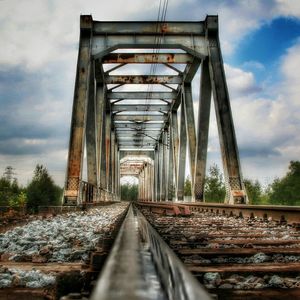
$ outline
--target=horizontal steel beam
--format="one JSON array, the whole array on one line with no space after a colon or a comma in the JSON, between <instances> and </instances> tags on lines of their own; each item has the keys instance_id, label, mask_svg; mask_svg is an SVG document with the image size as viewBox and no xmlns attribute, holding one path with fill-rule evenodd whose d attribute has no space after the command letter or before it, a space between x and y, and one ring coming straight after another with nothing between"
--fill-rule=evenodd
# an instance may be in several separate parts
<instances>
[{"instance_id":1,"label":"horizontal steel beam","mask_svg":"<svg viewBox=\"0 0 300 300\"><path fill-rule=\"evenodd\" d=\"M160 134L152 134L152 135L144 133L140 134L127 134L126 131L121 132L117 133L117 137L120 138L125 138L132 139L137 138L148 137L152 139L156 139L159 135Z\"/></svg>"},{"instance_id":2,"label":"horizontal steel beam","mask_svg":"<svg viewBox=\"0 0 300 300\"><path fill-rule=\"evenodd\" d=\"M164 64L162 63L181 64L189 64L193 62L193 58L191 55L184 53L161 53L157 54L153 53L110 53L103 58L102 63L110 63L108 64L117 63L133 63L146 64L159 63Z\"/></svg>"},{"instance_id":3,"label":"horizontal steel beam","mask_svg":"<svg viewBox=\"0 0 300 300\"><path fill-rule=\"evenodd\" d=\"M157 128L163 128L164 126L164 124L162 123L157 123L145 124L127 123L114 123L114 126L116 129L121 128L128 128L137 129L141 130L147 127L148 129Z\"/></svg>"},{"instance_id":4,"label":"horizontal steel beam","mask_svg":"<svg viewBox=\"0 0 300 300\"><path fill-rule=\"evenodd\" d=\"M101 34L116 34L120 35L135 34L135 35L142 34L155 34L162 33L165 35L180 35L185 34L189 35L192 34L205 35L204 21L196 22L150 22L109 22L93 21L93 31L94 35Z\"/></svg>"},{"instance_id":5,"label":"horizontal steel beam","mask_svg":"<svg viewBox=\"0 0 300 300\"><path fill-rule=\"evenodd\" d=\"M165 121L167 118L168 117L161 114L157 115L132 115L121 115L117 114L113 116L114 121L137 121L135 122L144 121Z\"/></svg>"},{"instance_id":6,"label":"horizontal steel beam","mask_svg":"<svg viewBox=\"0 0 300 300\"><path fill-rule=\"evenodd\" d=\"M137 150L129 150L131 151L124 150L120 150L120 159L121 159L127 156L135 156L133 157L140 156L147 156L151 158L154 158L154 153L153 151Z\"/></svg>"},{"instance_id":7,"label":"horizontal steel beam","mask_svg":"<svg viewBox=\"0 0 300 300\"><path fill-rule=\"evenodd\" d=\"M154 144L154 146L157 142L156 141L151 139L152 140L145 141L138 139L140 140L128 140L118 141L118 144L121 145L128 144L126 145L131 144L131 145L138 144Z\"/></svg>"},{"instance_id":8,"label":"horizontal steel beam","mask_svg":"<svg viewBox=\"0 0 300 300\"><path fill-rule=\"evenodd\" d=\"M142 105L127 104L121 105L123 104L113 104L111 107L112 111L159 111L168 112L170 109L170 105L162 105L154 104L150 105L140 104Z\"/></svg>"},{"instance_id":9,"label":"horizontal steel beam","mask_svg":"<svg viewBox=\"0 0 300 300\"><path fill-rule=\"evenodd\" d=\"M181 84L182 82L182 77L180 76L166 75L157 75L153 76L149 75L120 75L116 76L106 76L105 79L106 84Z\"/></svg>"},{"instance_id":10,"label":"horizontal steel beam","mask_svg":"<svg viewBox=\"0 0 300 300\"><path fill-rule=\"evenodd\" d=\"M177 95L177 93L175 92L108 92L107 94L107 98L110 99L133 99L131 100L137 99L135 100L142 99L176 99Z\"/></svg>"},{"instance_id":11,"label":"horizontal steel beam","mask_svg":"<svg viewBox=\"0 0 300 300\"><path fill-rule=\"evenodd\" d=\"M150 137L146 136L142 135L144 136L136 136L132 137L124 136L119 136L118 140L119 142L124 141L133 141L142 140L149 141L147 140L154 141L157 139Z\"/></svg>"},{"instance_id":12,"label":"horizontal steel beam","mask_svg":"<svg viewBox=\"0 0 300 300\"><path fill-rule=\"evenodd\" d=\"M122 131L118 131L116 132L117 138L122 136L123 137L130 137L132 138L138 136L151 136L151 137L156 139L159 138L161 131L148 131L142 132L134 131L130 132L123 130Z\"/></svg>"}]
</instances>

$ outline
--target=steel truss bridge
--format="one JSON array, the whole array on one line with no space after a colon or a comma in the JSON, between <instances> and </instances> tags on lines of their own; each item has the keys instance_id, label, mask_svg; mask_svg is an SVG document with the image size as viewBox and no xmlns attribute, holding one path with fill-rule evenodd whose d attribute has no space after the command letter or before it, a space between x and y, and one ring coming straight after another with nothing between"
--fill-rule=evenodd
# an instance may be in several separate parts
<instances>
[{"instance_id":1,"label":"steel truss bridge","mask_svg":"<svg viewBox=\"0 0 300 300\"><path fill-rule=\"evenodd\" d=\"M183 200L187 150L192 184L192 197L197 201L203 201L208 139L209 122L212 93L214 101L227 191L225 202L232 204L248 202L243 183L240 167L239 156L218 34L219 28L217 16L207 16L204 21L196 22L102 22L93 20L90 15L82 15L80 21L80 37L73 105L67 170L64 197L64 205L77 205L111 199L120 199L120 178L127 175L137 177L139 181L139 200L164 201L174 199ZM197 123L195 123L192 88L192 81L199 68L201 68L199 105ZM84 160L87 167L87 180L83 181Z\"/></svg>"}]
</instances>

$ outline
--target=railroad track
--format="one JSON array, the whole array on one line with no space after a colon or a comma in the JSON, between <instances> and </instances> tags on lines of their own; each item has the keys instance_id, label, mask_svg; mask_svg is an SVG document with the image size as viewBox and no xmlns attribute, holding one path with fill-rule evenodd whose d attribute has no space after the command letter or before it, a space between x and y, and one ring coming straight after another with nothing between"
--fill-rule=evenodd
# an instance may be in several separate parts
<instances>
[{"instance_id":1,"label":"railroad track","mask_svg":"<svg viewBox=\"0 0 300 300\"><path fill-rule=\"evenodd\" d=\"M103 300L114 299L164 300L233 299L280 299L284 296L292 296L296 299L300 299L300 232L298 223L299 209L293 210L289 208L282 209L266 207L261 212L257 207L251 212L251 207L215 205L176 203L143 203L128 208L122 204L125 210L111 227L114 231L104 235L97 241L97 249L90 253L90 259L83 264L79 261L75 262L50 262L2 261L2 267L11 270L20 268L25 272L39 270L40 274L56 274L56 285L45 289L35 289L28 286L0 288L0 299L59 299L63 295L62 300L81 299ZM85 213L78 212L84 219ZM2 269L3 278L7 277Z\"/></svg>"},{"instance_id":2,"label":"railroad track","mask_svg":"<svg viewBox=\"0 0 300 300\"><path fill-rule=\"evenodd\" d=\"M300 233L299 229L300 215L300 208L261 207L252 207L209 204L191 204L187 205L193 213L192 215L182 213L182 216L175 215L169 203L165 204L168 208L161 214L153 207L153 203L140 203L139 207L148 220L166 242L175 252L190 272L218 299L280 299L284 296L292 296L296 299L300 299ZM159 203L160 208L165 203Z\"/></svg>"}]
</instances>

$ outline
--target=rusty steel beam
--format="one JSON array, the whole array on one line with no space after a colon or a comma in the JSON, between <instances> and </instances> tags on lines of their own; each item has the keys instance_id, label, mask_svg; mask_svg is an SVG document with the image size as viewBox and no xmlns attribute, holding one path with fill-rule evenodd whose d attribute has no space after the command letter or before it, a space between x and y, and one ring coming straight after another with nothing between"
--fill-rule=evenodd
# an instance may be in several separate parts
<instances>
[{"instance_id":1,"label":"rusty steel beam","mask_svg":"<svg viewBox=\"0 0 300 300\"><path fill-rule=\"evenodd\" d=\"M224 168L224 176L227 181L227 184L229 189L229 193L226 197L226 202L231 204L246 203L247 201L246 193L244 187L239 160L239 156L233 121L229 96L223 63L218 34L218 26L217 17L207 17L207 25L209 45L208 52L209 50L209 66L212 90L213 90L214 99L220 142L222 157Z\"/></svg>"},{"instance_id":2,"label":"rusty steel beam","mask_svg":"<svg viewBox=\"0 0 300 300\"><path fill-rule=\"evenodd\" d=\"M129 123L114 123L114 125L116 129L125 128L136 128L142 130L142 129L147 127L148 129L161 128L165 124L161 123L150 123L148 124L128 122Z\"/></svg>"},{"instance_id":3,"label":"rusty steel beam","mask_svg":"<svg viewBox=\"0 0 300 300\"><path fill-rule=\"evenodd\" d=\"M172 150L173 160L174 174L174 178L175 196L177 192L177 188L178 168L178 150L179 146L178 129L178 120L177 111L172 111L171 116L171 135L170 139L172 140Z\"/></svg>"},{"instance_id":4,"label":"rusty steel beam","mask_svg":"<svg viewBox=\"0 0 300 300\"><path fill-rule=\"evenodd\" d=\"M178 167L177 188L177 199L179 200L183 200L184 196L184 185L185 177L186 157L187 136L186 128L186 124L185 117L186 117L185 110L185 105L181 105L181 116L180 127L179 148L179 154ZM183 94L182 97L182 101L183 99Z\"/></svg>"},{"instance_id":5,"label":"rusty steel beam","mask_svg":"<svg viewBox=\"0 0 300 300\"><path fill-rule=\"evenodd\" d=\"M184 99L183 104L184 106L186 127L187 133L188 142L189 160L191 177L192 189L194 184L195 163L196 141L196 133L195 129L194 112L192 94L192 90L191 83L188 83L184 85L184 95L183 93Z\"/></svg>"},{"instance_id":6,"label":"rusty steel beam","mask_svg":"<svg viewBox=\"0 0 300 300\"><path fill-rule=\"evenodd\" d=\"M193 58L190 54L182 53L144 53L110 53L102 58L102 63L107 64L107 63L111 64L118 63L129 63L148 64L157 63L164 64L162 63L181 64L189 64L193 62Z\"/></svg>"},{"instance_id":7,"label":"rusty steel beam","mask_svg":"<svg viewBox=\"0 0 300 300\"><path fill-rule=\"evenodd\" d=\"M164 112L168 112L170 108L170 105L165 105L167 104L162 105L156 104L148 105L142 104L138 105L132 104L112 104L112 111L131 111L141 111Z\"/></svg>"},{"instance_id":8,"label":"rusty steel beam","mask_svg":"<svg viewBox=\"0 0 300 300\"><path fill-rule=\"evenodd\" d=\"M174 99L178 96L176 92L108 92L107 94L107 98L110 99L129 99L134 100L147 99L151 100L152 99Z\"/></svg>"},{"instance_id":9,"label":"rusty steel beam","mask_svg":"<svg viewBox=\"0 0 300 300\"><path fill-rule=\"evenodd\" d=\"M198 118L197 139L196 152L195 165L194 188L193 194L194 192L195 201L204 201L204 189L206 168L207 152L208 143L209 123L210 116L211 98L211 86L209 74L209 69L208 58L202 62L201 73L200 93L199 104Z\"/></svg>"},{"instance_id":10,"label":"rusty steel beam","mask_svg":"<svg viewBox=\"0 0 300 300\"><path fill-rule=\"evenodd\" d=\"M143 114L125 115L115 114L113 117L114 121L128 121L139 122L144 121L142 122L155 121L165 121L167 120L167 116L161 114L151 115L145 115L147 114L141 115Z\"/></svg>"},{"instance_id":11,"label":"rusty steel beam","mask_svg":"<svg viewBox=\"0 0 300 300\"><path fill-rule=\"evenodd\" d=\"M103 150L104 144L102 136L103 136L103 131L105 115L105 89L103 83L97 83L96 88L96 117L97 139L97 160L98 180L98 184L96 184L100 187L103 187L102 181L104 180L102 176L101 171L102 158L104 154Z\"/></svg>"},{"instance_id":12,"label":"rusty steel beam","mask_svg":"<svg viewBox=\"0 0 300 300\"><path fill-rule=\"evenodd\" d=\"M168 167L167 186L167 200L172 201L173 196L174 184L174 162L173 149L173 145L172 130L171 126L168 128L169 132L169 139L168 160L169 162Z\"/></svg>"},{"instance_id":13,"label":"rusty steel beam","mask_svg":"<svg viewBox=\"0 0 300 300\"><path fill-rule=\"evenodd\" d=\"M157 35L158 33L162 33L166 35L189 35L193 34L200 35L205 35L205 30L204 21L196 22L179 22L175 21L161 22L148 21L118 22L94 21L93 33L96 35L103 34L103 35L107 34L126 35L153 34Z\"/></svg>"},{"instance_id":14,"label":"rusty steel beam","mask_svg":"<svg viewBox=\"0 0 300 300\"><path fill-rule=\"evenodd\" d=\"M181 84L182 82L182 76L166 75L115 75L105 76L105 83L108 84Z\"/></svg>"},{"instance_id":15,"label":"rusty steel beam","mask_svg":"<svg viewBox=\"0 0 300 300\"><path fill-rule=\"evenodd\" d=\"M88 183L94 185L92 186L97 186L98 182L98 172L97 163L98 165L97 156L97 139L96 116L96 104L95 87L95 83L94 64L92 64L90 70L89 88L88 103L87 115L89 116L86 121L86 144L87 166L87 175Z\"/></svg>"},{"instance_id":16,"label":"rusty steel beam","mask_svg":"<svg viewBox=\"0 0 300 300\"><path fill-rule=\"evenodd\" d=\"M73 99L73 106L69 147L68 158L67 173L64 194L64 204L77 204L79 200L79 190L82 173L82 168L84 147L85 127L86 113L88 100L89 78L91 56L92 36L93 21L90 16L86 16L81 18L81 21L79 49L76 74L74 98Z\"/></svg>"}]
</instances>

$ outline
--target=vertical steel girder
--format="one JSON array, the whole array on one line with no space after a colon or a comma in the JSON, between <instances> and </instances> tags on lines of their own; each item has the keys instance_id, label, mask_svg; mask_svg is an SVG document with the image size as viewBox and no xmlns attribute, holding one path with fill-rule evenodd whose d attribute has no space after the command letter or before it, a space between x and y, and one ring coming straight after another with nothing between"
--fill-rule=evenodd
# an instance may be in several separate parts
<instances>
[{"instance_id":1,"label":"vertical steel girder","mask_svg":"<svg viewBox=\"0 0 300 300\"><path fill-rule=\"evenodd\" d=\"M178 127L178 122L177 111L172 111L171 118L171 127L170 125L171 130L172 148L173 161L174 173L174 185L175 197L177 194L177 189L178 169L178 152L179 146Z\"/></svg>"},{"instance_id":2,"label":"vertical steel girder","mask_svg":"<svg viewBox=\"0 0 300 300\"><path fill-rule=\"evenodd\" d=\"M187 135L186 129L186 125L185 116L186 118L184 100L183 94L181 97L181 110L180 127L179 148L179 155L178 168L177 189L177 198L180 202L184 200L184 189L185 175L186 157Z\"/></svg>"},{"instance_id":3,"label":"vertical steel girder","mask_svg":"<svg viewBox=\"0 0 300 300\"><path fill-rule=\"evenodd\" d=\"M79 50L73 104L67 172L64 194L64 204L79 204L87 197L81 195L83 157L85 144L87 155L87 178L89 190L93 190L93 198L102 200L107 199L107 192L112 193L116 200L120 194L120 147L126 146L130 149L143 144L147 138L140 139L135 136L135 142L130 140L129 124L136 129L140 127L148 132L151 128L160 132L159 141L151 140L147 145L155 149L153 163L145 163L139 177L139 199L161 201L172 200L174 188L177 200L184 200L184 189L186 157L188 150L192 187L192 196L197 201L203 201L208 139L211 92L213 92L227 190L226 203L247 203L247 196L244 188L237 145L218 34L218 16L208 16L204 22L169 22L163 33L161 48L183 49L186 53L160 53L154 55L147 53L113 53L115 49L153 48L157 46L152 42L157 33L156 22L96 22L89 16L81 16ZM138 75L132 74L115 76L108 73L112 70L129 63L161 63L175 70L174 63L186 64L184 72L177 71L178 75ZM168 92L120 91L107 88L107 84L178 84L178 88ZM202 68L197 131L195 125L191 82L201 62ZM169 103L159 104L118 104L125 99L148 99L148 97ZM102 63L113 63L119 65L104 73ZM142 112L149 112L155 122L146 123ZM181 102L180 134L178 134L177 110ZM133 112L137 115L136 124L131 124L131 118ZM129 111L125 116L119 113L123 111ZM143 122L142 127L138 122Z\"/></svg>"},{"instance_id":4,"label":"vertical steel girder","mask_svg":"<svg viewBox=\"0 0 300 300\"><path fill-rule=\"evenodd\" d=\"M194 112L192 94L192 90L191 83L188 83L184 85L184 95L183 93L184 100L183 102L184 106L185 118L187 134L188 142L189 157L189 161L191 177L192 189L194 185L194 183L195 163L196 143L196 133L195 129Z\"/></svg>"},{"instance_id":5,"label":"vertical steel girder","mask_svg":"<svg viewBox=\"0 0 300 300\"><path fill-rule=\"evenodd\" d=\"M97 138L96 115L96 106L95 87L95 83L94 64L92 64L90 68L89 90L88 101L88 105L86 123L86 143L87 165L87 172L88 182L97 187L98 180L97 157Z\"/></svg>"},{"instance_id":6,"label":"vertical steel girder","mask_svg":"<svg viewBox=\"0 0 300 300\"><path fill-rule=\"evenodd\" d=\"M211 97L211 86L209 74L208 58L202 62L201 71L200 95L199 102L198 125L197 139L196 152L196 160L194 182L194 196L196 201L204 201L204 192L205 176L206 168L207 150L208 144L209 122L210 117Z\"/></svg>"},{"instance_id":7,"label":"vertical steel girder","mask_svg":"<svg viewBox=\"0 0 300 300\"><path fill-rule=\"evenodd\" d=\"M106 111L106 132L105 136L106 154L106 174L107 182L106 189L109 191L111 191L111 114L109 108L107 108ZM107 105L108 107L108 102Z\"/></svg>"},{"instance_id":8,"label":"vertical steel girder","mask_svg":"<svg viewBox=\"0 0 300 300\"><path fill-rule=\"evenodd\" d=\"M159 167L159 152L158 145L156 151L155 149L154 160L154 199L155 201L159 201Z\"/></svg>"},{"instance_id":9,"label":"vertical steel girder","mask_svg":"<svg viewBox=\"0 0 300 300\"><path fill-rule=\"evenodd\" d=\"M174 185L174 166L173 143L172 132L172 128L173 127L169 126L168 131L169 135L169 139L168 160L169 161L168 168L168 172L167 193L167 199L168 201L172 201L173 197Z\"/></svg>"},{"instance_id":10,"label":"vertical steel girder","mask_svg":"<svg viewBox=\"0 0 300 300\"><path fill-rule=\"evenodd\" d=\"M106 106L105 93L103 83L97 83L96 88L96 117L97 139L97 161L98 163L97 168L99 176L98 177L98 181L97 186L103 189L104 189L106 184L102 181L105 181L105 177L103 177L104 166L105 162L104 163L105 150L104 148L105 144L103 138L103 132L105 132L105 112Z\"/></svg>"},{"instance_id":11,"label":"vertical steel girder","mask_svg":"<svg viewBox=\"0 0 300 300\"><path fill-rule=\"evenodd\" d=\"M167 186L167 182L168 171L167 173L168 167L167 168L168 163L168 158L167 153L168 155L167 148L167 144L168 140L167 139L168 137L167 130L164 130L162 134L162 171L161 190L161 201L166 201L168 187Z\"/></svg>"},{"instance_id":12,"label":"vertical steel girder","mask_svg":"<svg viewBox=\"0 0 300 300\"><path fill-rule=\"evenodd\" d=\"M227 86L220 45L218 34L218 25L216 17L207 17L207 36L209 44L208 50L209 52L209 66L212 90L213 91L219 135L222 156L224 168L224 174L228 187L226 199L226 202L233 204L238 203L247 203L247 198L244 188L239 159L239 156L231 110L229 95Z\"/></svg>"},{"instance_id":13,"label":"vertical steel girder","mask_svg":"<svg viewBox=\"0 0 300 300\"><path fill-rule=\"evenodd\" d=\"M72 115L70 136L69 147L68 162L64 195L64 204L76 204L81 201L79 193L80 191L80 185L82 173L82 169L84 148L85 128L87 104L89 85L89 79L91 55L92 37L92 29L93 23L91 18L87 18L83 29L83 22L81 22L79 49L76 76Z\"/></svg>"}]
</instances>

